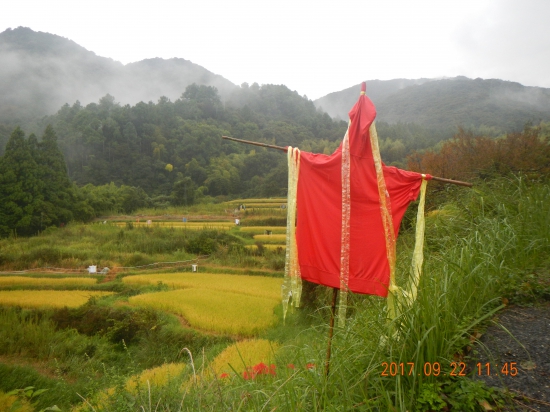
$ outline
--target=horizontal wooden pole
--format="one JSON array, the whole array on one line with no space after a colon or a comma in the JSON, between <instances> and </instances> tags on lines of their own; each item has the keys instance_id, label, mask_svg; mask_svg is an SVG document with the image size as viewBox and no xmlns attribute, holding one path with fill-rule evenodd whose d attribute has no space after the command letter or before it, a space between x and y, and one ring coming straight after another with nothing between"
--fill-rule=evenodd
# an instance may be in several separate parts
<instances>
[{"instance_id":1,"label":"horizontal wooden pole","mask_svg":"<svg viewBox=\"0 0 550 412\"><path fill-rule=\"evenodd\" d=\"M473 187L473 184L469 182L466 182L449 179L433 176L432 175L432 180L433 180L445 183L468 187Z\"/></svg>"},{"instance_id":2,"label":"horizontal wooden pole","mask_svg":"<svg viewBox=\"0 0 550 412\"><path fill-rule=\"evenodd\" d=\"M222 136L222 140L223 139L229 140L241 143L253 145L275 149L287 152L287 147L272 145L267 144L263 143L244 140L226 136ZM432 180L437 181L444 183L457 185L467 187L473 187L472 183L443 178L434 176L432 176Z\"/></svg>"},{"instance_id":3,"label":"horizontal wooden pole","mask_svg":"<svg viewBox=\"0 0 550 412\"><path fill-rule=\"evenodd\" d=\"M229 140L241 143L253 145L270 148L280 150L286 152L287 152L287 147L285 147L256 142L244 140L226 136L222 136L222 140L223 139Z\"/></svg>"}]
</instances>

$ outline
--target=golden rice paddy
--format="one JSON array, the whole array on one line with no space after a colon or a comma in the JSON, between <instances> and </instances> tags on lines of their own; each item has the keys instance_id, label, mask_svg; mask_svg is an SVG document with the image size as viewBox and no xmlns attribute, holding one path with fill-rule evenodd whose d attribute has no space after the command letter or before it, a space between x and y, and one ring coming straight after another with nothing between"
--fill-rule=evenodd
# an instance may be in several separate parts
<instances>
[{"instance_id":1,"label":"golden rice paddy","mask_svg":"<svg viewBox=\"0 0 550 412\"><path fill-rule=\"evenodd\" d=\"M270 235L260 234L258 235L254 235L253 237L255 241L258 241L263 243L272 244L286 244L286 234L272 234Z\"/></svg>"},{"instance_id":2,"label":"golden rice paddy","mask_svg":"<svg viewBox=\"0 0 550 412\"><path fill-rule=\"evenodd\" d=\"M262 276L233 275L225 274L218 274L195 272L183 272L181 273L168 273L128 276L123 278L123 282L127 284L142 285L155 285L161 282L175 289L195 288L208 289L226 292L232 292L247 295L276 300L280 299L280 290L282 283L282 279Z\"/></svg>"},{"instance_id":3,"label":"golden rice paddy","mask_svg":"<svg viewBox=\"0 0 550 412\"><path fill-rule=\"evenodd\" d=\"M260 363L270 365L275 362L275 354L280 345L265 339L246 339L233 344L224 349L205 369L196 364L197 373L202 370L199 379L212 379L214 374L219 380L224 374L231 375L236 371L240 373L251 367ZM142 371L141 373L134 375L128 379L125 386L127 391L131 393L137 393L138 388L159 387L165 386L175 379L179 379L191 367L186 363L166 363L160 366ZM183 384L183 387L194 382L192 378Z\"/></svg>"},{"instance_id":4,"label":"golden rice paddy","mask_svg":"<svg viewBox=\"0 0 550 412\"><path fill-rule=\"evenodd\" d=\"M18 290L16 291L0 291L0 305L19 306L29 308L52 307L58 308L63 307L77 307L83 305L92 297L101 297L110 295L114 292L92 291L64 291L50 290L46 291L40 290Z\"/></svg>"},{"instance_id":5,"label":"golden rice paddy","mask_svg":"<svg viewBox=\"0 0 550 412\"><path fill-rule=\"evenodd\" d=\"M155 388L164 387L175 379L179 379L183 374L187 367L187 363L166 363L160 366L145 370L138 374L131 376L126 380L125 389L131 394L136 395L140 391L147 391L151 388ZM98 410L107 410L107 402L109 398L115 394L116 390L113 386L95 394L94 401ZM90 410L86 402L72 407L71 412L84 412Z\"/></svg>"},{"instance_id":6,"label":"golden rice paddy","mask_svg":"<svg viewBox=\"0 0 550 412\"><path fill-rule=\"evenodd\" d=\"M89 286L97 284L97 279L93 278L79 277L53 278L43 277L38 278L34 277L18 276L0 276L0 287L23 286L53 287L68 287Z\"/></svg>"},{"instance_id":7,"label":"golden rice paddy","mask_svg":"<svg viewBox=\"0 0 550 412\"><path fill-rule=\"evenodd\" d=\"M152 308L176 314L185 318L191 327L203 330L242 336L254 336L259 332L272 326L276 323L277 319L273 312L275 307L279 304L279 298L276 299L246 295L241 293L228 292L212 289L193 288L162 292L152 293L134 296L129 298L129 303L133 305Z\"/></svg>"},{"instance_id":8,"label":"golden rice paddy","mask_svg":"<svg viewBox=\"0 0 550 412\"><path fill-rule=\"evenodd\" d=\"M255 365L261 362L268 365L275 362L275 353L279 347L277 343L264 339L251 339L241 341L229 346L218 355L212 362L209 369L211 369L216 373L218 377L223 373L231 374L233 369L239 372L244 370L248 367Z\"/></svg>"},{"instance_id":9,"label":"golden rice paddy","mask_svg":"<svg viewBox=\"0 0 550 412\"><path fill-rule=\"evenodd\" d=\"M126 385L126 390L132 393L135 393L139 387L146 388L150 385L152 387L162 387L169 383L173 379L180 377L184 372L187 367L187 363L166 363L160 366L142 371L141 373L133 376L128 379Z\"/></svg>"}]
</instances>

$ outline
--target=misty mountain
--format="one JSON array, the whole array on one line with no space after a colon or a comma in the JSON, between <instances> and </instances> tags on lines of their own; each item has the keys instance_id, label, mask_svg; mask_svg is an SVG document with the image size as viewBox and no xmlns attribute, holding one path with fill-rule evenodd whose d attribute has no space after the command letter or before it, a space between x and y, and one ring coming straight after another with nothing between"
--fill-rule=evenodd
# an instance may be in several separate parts
<instances>
[{"instance_id":1,"label":"misty mountain","mask_svg":"<svg viewBox=\"0 0 550 412\"><path fill-rule=\"evenodd\" d=\"M125 104L134 104L140 102L157 101L162 95L174 100L179 98L187 86L194 83L216 87L222 99L226 98L236 87L233 83L187 60L176 58L167 60L158 58L145 60L125 65L108 58L98 56L68 39L52 34L34 31L29 28L20 27L16 29L8 29L0 34L0 101L0 121L15 123L54 113L65 103L72 105L77 100L84 104L97 101L107 94L113 95L118 103Z\"/></svg>"},{"instance_id":2,"label":"misty mountain","mask_svg":"<svg viewBox=\"0 0 550 412\"><path fill-rule=\"evenodd\" d=\"M338 119L347 121L349 111L353 106L357 100L360 88L360 85L355 85L341 91L331 93L314 101L315 106L320 108L331 116ZM405 79L396 79L384 81L378 80L371 80L367 81L367 89L366 93L375 105L380 101L402 89L414 85L419 85L431 81L431 79L424 78L415 80Z\"/></svg>"},{"instance_id":3,"label":"misty mountain","mask_svg":"<svg viewBox=\"0 0 550 412\"><path fill-rule=\"evenodd\" d=\"M120 79L113 89L117 101L132 104L142 101L146 102L151 101L155 102L163 95L173 101L180 97L188 85L195 83L201 85L217 87L221 99L226 100L231 93L238 87L221 76L213 73L200 66L182 58L163 59L159 58L153 58L127 64L124 68L124 80Z\"/></svg>"},{"instance_id":4,"label":"misty mountain","mask_svg":"<svg viewBox=\"0 0 550 412\"><path fill-rule=\"evenodd\" d=\"M193 83L216 87L221 100L238 107L259 105L252 94L243 94L240 88L221 76L182 58L164 59L154 58L124 65L109 58L101 57L70 40L56 35L34 31L28 28L7 29L0 36L0 123L8 125L23 124L33 119L54 113L67 102L70 106L77 101L84 105L95 102L107 94L114 96L115 101L123 105L149 101L157 102L162 95L173 101L181 97L187 86ZM372 80L367 82L367 94L377 106L379 123L396 124L400 123L415 124L434 131L444 131L446 136L456 132L458 125L467 128L483 128L495 133L520 130L529 121L536 123L550 120L550 88L526 87L514 82L457 77L438 79L416 79ZM357 100L359 84L328 95L313 102L317 108L327 112L332 118L347 120L347 113ZM279 109L289 113L293 106Z\"/></svg>"},{"instance_id":5,"label":"misty mountain","mask_svg":"<svg viewBox=\"0 0 550 412\"><path fill-rule=\"evenodd\" d=\"M415 123L425 127L442 130L456 129L459 125L466 128L488 127L502 132L521 130L527 122L537 123L550 120L550 88L527 87L518 83L493 79L471 79L460 76L455 78L437 79L422 79L412 80L400 79L385 81L375 80L367 81L367 93L377 108L377 120L391 124L402 123ZM347 113L357 98L360 84L326 96L314 101L315 106L325 111L334 118L347 119Z\"/></svg>"}]
</instances>

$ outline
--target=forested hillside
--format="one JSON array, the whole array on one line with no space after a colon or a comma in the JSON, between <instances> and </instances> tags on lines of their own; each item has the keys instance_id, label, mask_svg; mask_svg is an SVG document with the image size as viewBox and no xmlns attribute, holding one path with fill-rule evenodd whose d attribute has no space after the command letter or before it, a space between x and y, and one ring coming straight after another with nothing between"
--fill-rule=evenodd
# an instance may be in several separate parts
<instances>
[{"instance_id":1,"label":"forested hillside","mask_svg":"<svg viewBox=\"0 0 550 412\"><path fill-rule=\"evenodd\" d=\"M43 118L29 130L38 133L51 123L57 134L59 145L65 155L70 178L81 186L88 184L102 185L111 183L139 187L160 202L192 203L195 196L209 195L272 196L286 194L286 157L280 152L224 141L220 137L226 135L285 146L290 145L317 152L333 152L346 130L346 123L333 121L328 115L318 112L311 102L282 86L242 86L232 103L223 104L214 87L190 85L176 102L163 97L156 103L139 103L134 106L118 104L113 96L108 95L84 107L78 104L63 106L56 115Z\"/></svg>"},{"instance_id":2,"label":"forested hillside","mask_svg":"<svg viewBox=\"0 0 550 412\"><path fill-rule=\"evenodd\" d=\"M493 79L469 79L465 77L457 77L448 79L434 79L375 81L367 81L367 93L376 105L378 115L377 120L392 124L403 123L413 123L444 134L454 134L458 127L481 130L495 134L521 130L527 122L537 123L550 120L550 89L535 87L527 87L517 83ZM347 113L355 100L353 91L360 87L355 87L331 94L315 101L315 105L326 111L332 116L347 119Z\"/></svg>"},{"instance_id":3,"label":"forested hillside","mask_svg":"<svg viewBox=\"0 0 550 412\"><path fill-rule=\"evenodd\" d=\"M308 151L329 154L337 148L345 132L346 122L333 120L325 113L318 111L312 102L283 86L246 84L236 89L229 100L223 103L215 87L192 84L174 102L163 96L156 103L139 103L133 106L118 104L114 96L106 95L96 103L65 105L55 114L27 124L22 128L24 132L40 135L50 123L58 137L58 144L65 157L69 178L94 199L109 197L113 199L104 205L95 205L93 210L132 210L128 202L143 206L148 205L191 204L206 196L285 196L287 183L286 158L281 152L221 140L223 135L284 146L296 146ZM407 155L430 148L453 135L451 131L447 134L415 124L377 122L382 157L385 163L405 167ZM137 191L123 195L134 201L117 201L116 187L124 187L142 191L141 200L137 203ZM13 131L9 126L5 126L0 131L0 138L6 142ZM105 187L98 192L97 186Z\"/></svg>"},{"instance_id":4,"label":"forested hillside","mask_svg":"<svg viewBox=\"0 0 550 412\"><path fill-rule=\"evenodd\" d=\"M357 91L360 87L360 83L340 91L336 91L314 101L315 106L323 110L333 117L345 120L348 118L348 112L355 102L357 98ZM405 88L410 86L423 84L433 79L421 78L423 79L396 79L384 81L380 80L367 80L367 94L372 101L376 105L384 99Z\"/></svg>"}]
</instances>

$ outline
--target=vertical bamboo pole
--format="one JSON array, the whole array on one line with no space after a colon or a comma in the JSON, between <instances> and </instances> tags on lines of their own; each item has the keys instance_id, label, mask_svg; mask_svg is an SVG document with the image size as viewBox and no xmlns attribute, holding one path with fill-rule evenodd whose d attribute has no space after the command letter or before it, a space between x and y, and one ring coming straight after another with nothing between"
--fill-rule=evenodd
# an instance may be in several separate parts
<instances>
[{"instance_id":1,"label":"vertical bamboo pole","mask_svg":"<svg viewBox=\"0 0 550 412\"><path fill-rule=\"evenodd\" d=\"M333 293L331 307L331 316L329 326L329 332L327 348L327 352L325 364L325 377L328 377L329 373L330 365L331 351L331 347L334 329L335 316L336 308L336 302L337 298L338 290L337 288L333 288Z\"/></svg>"}]
</instances>

